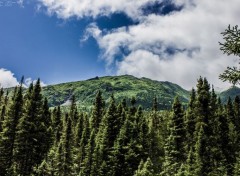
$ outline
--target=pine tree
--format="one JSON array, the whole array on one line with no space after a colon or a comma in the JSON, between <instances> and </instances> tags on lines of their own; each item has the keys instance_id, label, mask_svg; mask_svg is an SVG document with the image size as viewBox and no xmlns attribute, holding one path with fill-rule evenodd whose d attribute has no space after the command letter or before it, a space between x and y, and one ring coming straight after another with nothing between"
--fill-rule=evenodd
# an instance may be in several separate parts
<instances>
[{"instance_id":1,"label":"pine tree","mask_svg":"<svg viewBox=\"0 0 240 176\"><path fill-rule=\"evenodd\" d=\"M176 131L176 149L179 153L179 155L177 157L179 162L181 162L185 161L186 156L183 154L185 154L184 147L185 144L184 143L186 138L185 136L186 134L184 124L184 114L181 103L180 102L178 97L176 97L173 104L173 111L172 120L172 124Z\"/></svg>"},{"instance_id":2,"label":"pine tree","mask_svg":"<svg viewBox=\"0 0 240 176\"><path fill-rule=\"evenodd\" d=\"M22 88L22 84L17 88L17 92L15 96L13 97L13 101L11 105L7 114L7 117L4 119L2 127L3 129L2 133L0 135L0 175L5 175L8 173L10 174L9 168L10 169L13 163L14 157L14 151L15 147L17 126L19 122L19 120L22 116L23 110L23 101Z\"/></svg>"},{"instance_id":3,"label":"pine tree","mask_svg":"<svg viewBox=\"0 0 240 176\"><path fill-rule=\"evenodd\" d=\"M48 102L47 98L45 98L43 103L42 110L42 117L40 117L41 128L39 130L41 140L42 139L41 143L42 142L40 150L38 152L44 157L46 157L48 152L50 148L52 143L52 139L51 118L51 114L49 110Z\"/></svg>"},{"instance_id":4,"label":"pine tree","mask_svg":"<svg viewBox=\"0 0 240 176\"><path fill-rule=\"evenodd\" d=\"M61 130L63 127L62 120L61 122L61 117L62 115L60 106L59 106L53 110L52 117L52 121L53 137L53 144L56 145L60 140L61 134Z\"/></svg>"},{"instance_id":5,"label":"pine tree","mask_svg":"<svg viewBox=\"0 0 240 176\"><path fill-rule=\"evenodd\" d=\"M240 174L240 159L238 156L236 162L234 166L233 176L239 176Z\"/></svg>"},{"instance_id":6,"label":"pine tree","mask_svg":"<svg viewBox=\"0 0 240 176\"><path fill-rule=\"evenodd\" d=\"M4 111L6 110L3 111L3 109L5 109L5 106L3 104L3 98L4 92L2 87L0 90L0 134L2 131L2 124L4 120L5 113ZM3 112L4 112L4 115L3 113Z\"/></svg>"},{"instance_id":7,"label":"pine tree","mask_svg":"<svg viewBox=\"0 0 240 176\"><path fill-rule=\"evenodd\" d=\"M82 169L82 174L85 176L90 176L92 171L93 163L93 157L94 149L96 144L95 143L95 139L96 133L94 128L93 128L85 150L86 150L86 157L84 159L83 165L82 167L83 171Z\"/></svg>"},{"instance_id":8,"label":"pine tree","mask_svg":"<svg viewBox=\"0 0 240 176\"><path fill-rule=\"evenodd\" d=\"M130 115L134 116L137 110L136 106L135 108L136 102L136 98L134 97L132 97L130 101L131 105L130 110Z\"/></svg>"},{"instance_id":9,"label":"pine tree","mask_svg":"<svg viewBox=\"0 0 240 176\"><path fill-rule=\"evenodd\" d=\"M154 173L153 164L154 163L152 163L150 158L147 158L146 162L143 164L142 160L139 165L138 169L135 173L134 176L155 176L156 174Z\"/></svg>"},{"instance_id":10,"label":"pine tree","mask_svg":"<svg viewBox=\"0 0 240 176\"><path fill-rule=\"evenodd\" d=\"M30 175L32 171L35 166L40 164L45 154L43 154L44 149L44 145L43 137L47 135L46 132L46 127L43 121L43 104L41 90L40 82L39 78L33 89L30 85L27 95L25 96L26 100L25 107L26 112L24 114L20 119L17 127L16 146L15 156L16 156L15 166L18 174L23 175Z\"/></svg>"},{"instance_id":11,"label":"pine tree","mask_svg":"<svg viewBox=\"0 0 240 176\"><path fill-rule=\"evenodd\" d=\"M87 146L90 135L90 130L89 119L87 115L84 115L83 118L83 127L84 127L82 132L82 136L81 137L80 142L76 148L74 152L77 154L74 157L74 173L79 174L82 170L83 172L84 160L87 154L86 147Z\"/></svg>"},{"instance_id":12,"label":"pine tree","mask_svg":"<svg viewBox=\"0 0 240 176\"><path fill-rule=\"evenodd\" d=\"M207 138L209 139L213 137L213 128L212 124L214 119L211 112L211 103L213 102L211 98L210 87L206 78L202 79L201 76L197 84L197 88L196 109L195 113L196 117L196 127L194 135L194 139L196 142L195 147L195 151L203 154L199 154L199 157L197 161L199 165L199 173L205 174L211 173L211 172L214 168L213 164L215 163L210 160L215 157L213 157L212 149L212 145L210 140L204 140ZM197 147L200 147L198 148L202 151L198 151Z\"/></svg>"},{"instance_id":13,"label":"pine tree","mask_svg":"<svg viewBox=\"0 0 240 176\"><path fill-rule=\"evenodd\" d=\"M232 175L233 171L234 164L236 161L236 153L237 147L236 149L237 143L237 136L239 136L235 133L237 133L235 125L235 119L233 106L231 98L229 97L227 104L225 107L225 114L227 118L225 124L226 125L227 125L226 133L225 142L222 147L223 147L223 152L226 158L226 162L228 175Z\"/></svg>"},{"instance_id":14,"label":"pine tree","mask_svg":"<svg viewBox=\"0 0 240 176\"><path fill-rule=\"evenodd\" d=\"M236 96L234 100L234 106L233 104L234 108L234 112L235 120L234 125L235 123L236 129L239 133L240 131L240 100L239 96ZM239 138L238 140L240 140Z\"/></svg>"},{"instance_id":15,"label":"pine tree","mask_svg":"<svg viewBox=\"0 0 240 176\"><path fill-rule=\"evenodd\" d=\"M76 103L76 99L74 95L71 97L71 102L69 115L72 120L72 121L73 129L75 124L76 124L79 117L78 111Z\"/></svg>"},{"instance_id":16,"label":"pine tree","mask_svg":"<svg viewBox=\"0 0 240 176\"><path fill-rule=\"evenodd\" d=\"M65 124L63 132L61 138L60 143L62 143L62 154L63 152L61 164L62 166L62 171L61 175L63 176L70 175L68 176L72 175L72 170L73 160L72 151L73 141L72 126L72 122L71 118L68 117L68 114L66 114L65 120Z\"/></svg>"},{"instance_id":17,"label":"pine tree","mask_svg":"<svg viewBox=\"0 0 240 176\"><path fill-rule=\"evenodd\" d=\"M197 138L197 141L195 147L195 175L198 176L208 176L209 169L208 168L208 162L206 158L207 153L206 149L207 150L206 146L207 144L207 138L204 129L204 125L203 123L200 127Z\"/></svg>"},{"instance_id":18,"label":"pine tree","mask_svg":"<svg viewBox=\"0 0 240 176\"><path fill-rule=\"evenodd\" d=\"M69 176L73 175L73 155L72 151L73 143L72 124L72 121L68 114L69 113L66 113L64 119L62 133L60 140L58 144L54 149L55 149L55 151L51 150L53 149L53 147L50 151L47 164L49 166L51 174L56 175L62 176L69 175ZM53 157L52 159L49 157Z\"/></svg>"},{"instance_id":19,"label":"pine tree","mask_svg":"<svg viewBox=\"0 0 240 176\"><path fill-rule=\"evenodd\" d=\"M101 91L98 91L95 99L93 112L92 114L91 121L91 125L92 127L90 128L94 128L96 129L96 133L97 132L101 121L103 117L104 110L104 106L105 104L103 100Z\"/></svg>"},{"instance_id":20,"label":"pine tree","mask_svg":"<svg viewBox=\"0 0 240 176\"><path fill-rule=\"evenodd\" d=\"M187 143L186 149L189 150L194 146L194 135L196 123L196 117L195 113L196 103L196 94L195 89L192 89L192 90L188 107L186 111L186 118L185 122L186 130L186 145Z\"/></svg>"},{"instance_id":21,"label":"pine tree","mask_svg":"<svg viewBox=\"0 0 240 176\"><path fill-rule=\"evenodd\" d=\"M163 170L161 174L161 175L166 176L164 175L168 176L172 175L177 174L178 170L181 165L182 164L178 162L178 160L177 156L179 155L179 151L177 151L176 132L175 127L172 127L170 130L170 134L168 138L164 147L165 156L163 166Z\"/></svg>"},{"instance_id":22,"label":"pine tree","mask_svg":"<svg viewBox=\"0 0 240 176\"><path fill-rule=\"evenodd\" d=\"M77 123L75 129L74 139L75 147L77 148L81 147L78 145L80 145L80 141L81 141L84 128L84 115L82 112L79 116L78 121L77 119Z\"/></svg>"}]
</instances>

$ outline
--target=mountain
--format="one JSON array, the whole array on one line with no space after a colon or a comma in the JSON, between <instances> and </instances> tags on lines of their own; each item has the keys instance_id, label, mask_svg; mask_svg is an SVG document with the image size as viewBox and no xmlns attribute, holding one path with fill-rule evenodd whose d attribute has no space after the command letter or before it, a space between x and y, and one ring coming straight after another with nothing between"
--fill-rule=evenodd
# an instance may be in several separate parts
<instances>
[{"instance_id":1,"label":"mountain","mask_svg":"<svg viewBox=\"0 0 240 176\"><path fill-rule=\"evenodd\" d=\"M240 88L235 86L233 86L227 90L224 91L219 94L219 96L224 104L225 103L226 103L228 99L229 96L233 101L236 96L240 96Z\"/></svg>"},{"instance_id":2,"label":"mountain","mask_svg":"<svg viewBox=\"0 0 240 176\"><path fill-rule=\"evenodd\" d=\"M97 90L101 90L103 97L108 103L111 94L114 94L115 98L117 102L121 101L124 98L129 101L132 97L136 97L137 101L137 105L142 105L144 109L150 109L152 106L152 101L155 96L158 98L159 105L159 109L169 109L174 99L174 97L178 95L181 101L185 104L188 102L189 95L188 91L175 84L168 82L164 82L156 81L146 78L137 78L133 76L128 75L116 76L97 77L84 81L72 82L54 85L47 86L43 88L43 95L47 97L49 101L49 104L51 107L59 105L69 105L71 102L71 97L74 95L76 98L78 107L81 109L89 109L93 104Z\"/></svg>"}]
</instances>

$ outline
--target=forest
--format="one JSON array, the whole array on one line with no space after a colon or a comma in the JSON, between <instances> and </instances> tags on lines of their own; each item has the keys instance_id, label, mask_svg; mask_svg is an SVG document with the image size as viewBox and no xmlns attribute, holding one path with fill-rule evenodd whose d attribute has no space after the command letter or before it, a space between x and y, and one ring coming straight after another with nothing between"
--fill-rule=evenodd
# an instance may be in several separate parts
<instances>
[{"instance_id":1,"label":"forest","mask_svg":"<svg viewBox=\"0 0 240 176\"><path fill-rule=\"evenodd\" d=\"M109 104L103 99L101 91L97 92L92 110L88 112L78 110L74 95L71 99L71 104L67 112L62 110L60 106L53 108L49 108L47 98L43 97L39 79L35 84L31 84L24 94L22 84L16 87L11 97L2 88L0 95L0 176L7 176L111 176L168 176L172 175L179 176L239 176L240 172L240 100L238 96L233 100L229 99L227 104L223 104L216 94L213 87L211 88L206 78L199 77L196 88L192 90L188 104L185 108L177 96L173 102L171 110L159 110L157 97L153 99L151 111L146 111L140 106L136 106L138 97L134 97L117 102L112 93Z\"/></svg>"}]
</instances>

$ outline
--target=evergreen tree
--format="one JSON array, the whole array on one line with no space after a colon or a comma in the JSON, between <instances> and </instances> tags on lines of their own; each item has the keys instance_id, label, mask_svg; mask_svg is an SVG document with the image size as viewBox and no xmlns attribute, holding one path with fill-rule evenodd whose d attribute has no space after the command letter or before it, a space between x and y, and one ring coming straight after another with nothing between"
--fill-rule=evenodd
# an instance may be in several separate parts
<instances>
[{"instance_id":1,"label":"evergreen tree","mask_svg":"<svg viewBox=\"0 0 240 176\"><path fill-rule=\"evenodd\" d=\"M234 166L235 161L236 163L237 138L237 133L235 125L235 119L233 106L231 98L229 97L227 104L225 107L225 114L227 118L225 124L226 125L227 125L226 133L225 142L222 147L223 147L223 152L226 158L226 162L228 175L232 175Z\"/></svg>"},{"instance_id":2,"label":"evergreen tree","mask_svg":"<svg viewBox=\"0 0 240 176\"><path fill-rule=\"evenodd\" d=\"M20 119L17 127L16 146L15 156L16 156L15 164L16 168L18 174L23 175L30 175L34 167L40 164L45 155L43 151L45 152L45 147L43 137L47 136L46 131L47 129L42 116L43 112L43 103L41 91L40 80L38 79L32 91L31 85L26 96L26 101L25 108L26 112L24 114Z\"/></svg>"},{"instance_id":3,"label":"evergreen tree","mask_svg":"<svg viewBox=\"0 0 240 176\"><path fill-rule=\"evenodd\" d=\"M195 147L195 175L198 176L208 176L209 171L208 167L208 161L206 157L207 153L207 138L204 129L204 125L203 123L200 127L197 138L197 141Z\"/></svg>"},{"instance_id":4,"label":"evergreen tree","mask_svg":"<svg viewBox=\"0 0 240 176\"><path fill-rule=\"evenodd\" d=\"M96 133L97 132L101 121L103 116L104 110L104 106L105 104L103 100L101 91L98 91L95 99L93 112L92 114L91 121L91 125L92 127L90 128L94 128L96 129Z\"/></svg>"},{"instance_id":5,"label":"evergreen tree","mask_svg":"<svg viewBox=\"0 0 240 176\"><path fill-rule=\"evenodd\" d=\"M177 157L178 161L181 162L185 161L185 157L184 144L186 138L185 137L186 134L184 124L184 114L181 103L180 102L178 97L176 97L173 104L173 108L172 123L173 127L176 131L176 149L179 153L179 155Z\"/></svg>"},{"instance_id":6,"label":"evergreen tree","mask_svg":"<svg viewBox=\"0 0 240 176\"><path fill-rule=\"evenodd\" d=\"M190 99L187 110L186 111L186 118L185 122L186 130L186 145L187 143L186 150L189 151L194 145L194 135L196 123L196 117L195 113L196 103L196 94L195 89L192 89L192 90L191 94Z\"/></svg>"},{"instance_id":7,"label":"evergreen tree","mask_svg":"<svg viewBox=\"0 0 240 176\"><path fill-rule=\"evenodd\" d=\"M136 103L136 98L134 97L132 97L130 101L131 105L130 110L130 115L134 116L137 110L136 105L135 107Z\"/></svg>"},{"instance_id":8,"label":"evergreen tree","mask_svg":"<svg viewBox=\"0 0 240 176\"><path fill-rule=\"evenodd\" d=\"M177 174L179 167L180 169L181 163L178 162L178 160L177 156L179 155L179 151L177 151L176 132L175 127L172 127L170 130L170 134L168 138L164 147L165 155L163 166L163 170L161 174L161 175L166 176L164 175L168 176L172 175Z\"/></svg>"},{"instance_id":9,"label":"evergreen tree","mask_svg":"<svg viewBox=\"0 0 240 176\"><path fill-rule=\"evenodd\" d=\"M72 153L73 140L72 127L72 119L70 118L69 117L67 113L65 119L65 124L63 132L61 138L60 143L62 143L62 159L61 163L62 167L62 173L60 175L64 176L69 175L69 176L72 175L73 158Z\"/></svg>"},{"instance_id":10,"label":"evergreen tree","mask_svg":"<svg viewBox=\"0 0 240 176\"><path fill-rule=\"evenodd\" d=\"M239 96L236 96L234 100L234 106L233 104L234 108L234 112L235 120L234 125L235 123L236 129L239 133L240 131L240 100ZM239 138L238 140L240 140Z\"/></svg>"},{"instance_id":11,"label":"evergreen tree","mask_svg":"<svg viewBox=\"0 0 240 176\"><path fill-rule=\"evenodd\" d=\"M61 117L62 115L60 106L59 106L53 110L52 117L52 123L53 139L52 139L54 143L52 144L56 145L60 140L61 135L61 131L63 127L62 120L61 122Z\"/></svg>"},{"instance_id":12,"label":"evergreen tree","mask_svg":"<svg viewBox=\"0 0 240 176\"><path fill-rule=\"evenodd\" d=\"M74 173L78 174L82 172L80 171L83 171L84 164L84 160L87 154L86 147L88 143L90 135L90 130L89 119L87 115L84 115L83 118L83 126L84 126L81 139L80 138L80 142L78 146L78 148L77 146L74 152L77 154L74 157Z\"/></svg>"},{"instance_id":13,"label":"evergreen tree","mask_svg":"<svg viewBox=\"0 0 240 176\"><path fill-rule=\"evenodd\" d=\"M153 164L150 159L151 158L147 158L147 160L143 165L143 161L140 162L138 169L135 173L134 176L155 176L156 174L154 173Z\"/></svg>"},{"instance_id":14,"label":"evergreen tree","mask_svg":"<svg viewBox=\"0 0 240 176\"><path fill-rule=\"evenodd\" d=\"M239 176L240 174L240 158L238 157L234 166L234 169L233 176Z\"/></svg>"},{"instance_id":15,"label":"evergreen tree","mask_svg":"<svg viewBox=\"0 0 240 176\"><path fill-rule=\"evenodd\" d=\"M96 133L94 128L93 128L85 150L86 150L86 158L85 156L82 168L83 169L81 173L82 173L82 175L86 176L90 176L92 172L93 162L93 156L95 145L95 139Z\"/></svg>"},{"instance_id":16,"label":"evergreen tree","mask_svg":"<svg viewBox=\"0 0 240 176\"><path fill-rule=\"evenodd\" d=\"M0 175L7 175L7 174L11 175L11 172L9 171L12 166L14 159L14 153L16 138L17 126L19 122L19 120L22 116L23 112L23 101L22 88L22 84L17 88L17 92L15 96L13 97L13 101L10 107L6 117L3 122L2 129L3 127L2 133L0 133Z\"/></svg>"}]
</instances>

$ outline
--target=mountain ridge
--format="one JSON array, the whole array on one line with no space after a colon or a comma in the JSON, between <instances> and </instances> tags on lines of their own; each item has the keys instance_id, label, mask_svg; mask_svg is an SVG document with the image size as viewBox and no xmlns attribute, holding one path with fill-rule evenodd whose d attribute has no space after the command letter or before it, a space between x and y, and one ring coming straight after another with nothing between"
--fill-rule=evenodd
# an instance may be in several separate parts
<instances>
[{"instance_id":1,"label":"mountain ridge","mask_svg":"<svg viewBox=\"0 0 240 176\"><path fill-rule=\"evenodd\" d=\"M48 97L50 106L54 106L61 105L65 103L74 95L80 108L83 109L92 106L95 95L99 89L102 93L104 98L108 103L108 99L112 93L113 93L117 102L121 101L124 98L129 100L133 97L137 97L137 105L142 105L146 110L151 108L153 98L156 97L159 99L159 105L160 109L170 109L173 101L174 97L178 95L181 101L186 104L188 100L189 96L189 92L178 85L167 81L158 81L143 77L144 78L138 78L131 75L122 75L120 76L108 76L91 78L83 81L70 82L66 83L62 83L43 87L43 95Z\"/></svg>"},{"instance_id":2,"label":"mountain ridge","mask_svg":"<svg viewBox=\"0 0 240 176\"><path fill-rule=\"evenodd\" d=\"M50 107L61 106L67 106L71 104L70 100L73 95L76 97L77 105L80 109L90 110L93 105L94 100L97 92L99 90L102 92L104 100L108 103L110 95L114 94L116 101L119 102L123 99L127 99L129 104L132 97L136 97L137 103L136 105L140 105L146 110L151 109L152 105L153 98L157 97L159 105L160 110L170 109L175 96L179 96L180 99L184 106L186 106L190 97L190 91L186 90L177 84L167 81L163 81L153 80L149 78L144 77L140 78L135 77L131 75L122 75L118 76L108 76L98 77L98 76L85 80L68 82L50 85L42 87L43 95L48 98L49 104ZM226 103L229 97L233 100L237 95L240 96L240 87L233 86L228 89L221 92L216 92L221 99L223 103ZM14 88L8 88L9 92L13 92Z\"/></svg>"}]
</instances>

